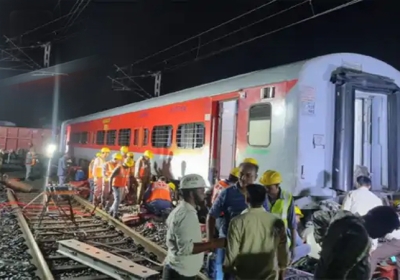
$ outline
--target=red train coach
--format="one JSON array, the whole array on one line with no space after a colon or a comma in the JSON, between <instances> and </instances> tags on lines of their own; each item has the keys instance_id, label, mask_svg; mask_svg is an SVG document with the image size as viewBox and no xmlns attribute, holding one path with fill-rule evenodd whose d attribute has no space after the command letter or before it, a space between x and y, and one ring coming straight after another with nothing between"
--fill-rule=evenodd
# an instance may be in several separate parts
<instances>
[{"instance_id":1,"label":"red train coach","mask_svg":"<svg viewBox=\"0 0 400 280\"><path fill-rule=\"evenodd\" d=\"M281 172L284 178L283 187L297 194L306 190L313 195L333 196L332 189L342 189L350 183L355 164L364 164L373 171L377 168L372 161L362 160L376 154L374 146L370 150L360 149L362 145L353 139L363 139L365 132L357 128L366 124L358 122L359 105L375 97L376 109L373 118L382 119L382 114L389 114L387 106L399 106L396 95L388 94L383 82L371 90L362 86L381 75L392 81L390 93L396 88L400 80L400 73L392 67L377 59L357 54L342 53L329 55L270 69L257 71L109 110L66 121L62 124L61 149L65 149L67 142L75 158L90 160L101 147L106 146L116 151L123 145L129 146L136 158L146 150L152 150L155 155L154 170L176 180L188 173L198 173L209 179L210 185L215 176L226 177L232 167L248 156L255 158L260 162L260 173L271 168ZM378 162L387 168L389 147L397 148L397 143L390 143L390 138L380 138L382 149ZM386 186L390 180L396 180L390 170L379 171L379 185ZM352 97L348 100L339 80L344 77L352 81ZM384 135L392 127L397 130L397 124L386 121L375 125ZM336 131L344 131L335 120L339 118L346 120L345 134L339 135ZM352 164L344 164L350 156ZM356 79L354 73L359 73ZM340 104L339 109L334 108Z\"/></svg>"}]
</instances>

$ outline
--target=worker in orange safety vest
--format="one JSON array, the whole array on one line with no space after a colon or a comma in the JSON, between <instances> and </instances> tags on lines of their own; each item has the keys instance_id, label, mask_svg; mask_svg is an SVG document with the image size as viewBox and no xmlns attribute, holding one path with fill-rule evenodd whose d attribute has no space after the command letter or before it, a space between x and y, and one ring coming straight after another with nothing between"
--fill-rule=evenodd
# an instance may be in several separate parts
<instances>
[{"instance_id":1,"label":"worker in orange safety vest","mask_svg":"<svg viewBox=\"0 0 400 280\"><path fill-rule=\"evenodd\" d=\"M171 210L173 206L172 201L172 191L170 185L166 183L165 178L161 176L157 181L153 182L147 189L145 193L143 198L145 202L145 206L148 211L158 216L160 216L165 213L168 213L168 210Z\"/></svg>"},{"instance_id":2,"label":"worker in orange safety vest","mask_svg":"<svg viewBox=\"0 0 400 280\"><path fill-rule=\"evenodd\" d=\"M126 154L126 158L128 158L132 159L133 164L132 167L129 168L129 178L128 185L124 192L123 193L121 201L127 200L126 202L134 200L132 199L135 195L137 183L134 177L135 169L134 153L132 152L127 152Z\"/></svg>"},{"instance_id":3,"label":"worker in orange safety vest","mask_svg":"<svg viewBox=\"0 0 400 280\"><path fill-rule=\"evenodd\" d=\"M117 165L112 172L110 178L110 183L112 187L113 197L114 195L114 201L110 209L110 213L115 219L118 215L118 209L122 198L122 194L127 187L129 179L129 171L133 164L133 160L127 157L122 164Z\"/></svg>"},{"instance_id":4,"label":"worker in orange safety vest","mask_svg":"<svg viewBox=\"0 0 400 280\"><path fill-rule=\"evenodd\" d=\"M110 152L110 149L106 147L103 147L100 152L100 156L95 159L93 163L93 166L92 170L94 185L93 198L93 202L96 206L100 204L102 191L103 181L103 166Z\"/></svg>"},{"instance_id":5,"label":"worker in orange safety vest","mask_svg":"<svg viewBox=\"0 0 400 280\"><path fill-rule=\"evenodd\" d=\"M121 154L119 153L114 153L112 156L111 160L106 162L103 166L102 173L103 171L103 182L102 189L101 202L101 206L107 211L108 211L111 205L113 198L111 194L112 191L110 181L111 176L114 169L123 162L123 158Z\"/></svg>"},{"instance_id":6,"label":"worker in orange safety vest","mask_svg":"<svg viewBox=\"0 0 400 280\"><path fill-rule=\"evenodd\" d=\"M228 187L232 186L238 182L239 178L239 169L240 168L236 167L232 169L229 175L228 179L222 180L219 181L213 188L211 202L211 204L213 204L217 198L220 192L224 189Z\"/></svg>"},{"instance_id":7,"label":"worker in orange safety vest","mask_svg":"<svg viewBox=\"0 0 400 280\"><path fill-rule=\"evenodd\" d=\"M93 168L95 160L101 156L101 154L99 151L94 158L90 161L88 168L88 178L90 189L90 191L89 202L93 202L93 198L94 186L94 179Z\"/></svg>"},{"instance_id":8,"label":"worker in orange safety vest","mask_svg":"<svg viewBox=\"0 0 400 280\"><path fill-rule=\"evenodd\" d=\"M146 150L143 155L143 156L139 158L135 165L135 176L134 176L138 183L136 195L136 204L139 205L143 203L143 197L145 189L148 185L150 183L151 177L151 159L153 158L153 154L150 150Z\"/></svg>"}]
</instances>

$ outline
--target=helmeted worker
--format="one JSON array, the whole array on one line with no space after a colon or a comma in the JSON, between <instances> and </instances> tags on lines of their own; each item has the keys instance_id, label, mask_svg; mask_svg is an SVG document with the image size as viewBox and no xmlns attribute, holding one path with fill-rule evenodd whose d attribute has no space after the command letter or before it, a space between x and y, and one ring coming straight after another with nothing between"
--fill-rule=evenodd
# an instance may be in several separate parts
<instances>
[{"instance_id":1,"label":"helmeted worker","mask_svg":"<svg viewBox=\"0 0 400 280\"><path fill-rule=\"evenodd\" d=\"M296 242L297 224L296 220L294 203L293 198L291 194L281 189L280 185L282 181L281 174L274 170L268 170L260 177L260 183L267 188L267 195L270 212L274 214L281 218L284 222L289 232L288 233L290 240L288 240L290 250L292 259L295 257L294 250Z\"/></svg>"},{"instance_id":2,"label":"helmeted worker","mask_svg":"<svg viewBox=\"0 0 400 280\"><path fill-rule=\"evenodd\" d=\"M294 262L308 255L311 251L311 247L308 243L307 245L300 236L298 230L296 230L296 238L294 258L293 257L292 262ZM299 224L301 220L304 216L302 212L298 206L295 206L296 223Z\"/></svg>"},{"instance_id":3,"label":"helmeted worker","mask_svg":"<svg viewBox=\"0 0 400 280\"><path fill-rule=\"evenodd\" d=\"M111 184L114 197L114 201L110 209L110 214L115 218L117 217L118 213L118 209L121 201L122 195L122 194L128 183L129 177L129 170L131 166L132 168L133 163L132 159L128 158L126 158L123 162L123 163L116 166L113 170L110 177L110 184Z\"/></svg>"},{"instance_id":4,"label":"helmeted worker","mask_svg":"<svg viewBox=\"0 0 400 280\"><path fill-rule=\"evenodd\" d=\"M163 215L167 211L172 208L172 195L170 186L166 182L164 177L160 177L157 181L151 183L151 184L147 189L144 195L143 200L144 198L146 208L152 213L158 216Z\"/></svg>"},{"instance_id":5,"label":"helmeted worker","mask_svg":"<svg viewBox=\"0 0 400 280\"><path fill-rule=\"evenodd\" d=\"M120 149L120 153L124 159L126 158L128 153L129 153L129 147L127 146L122 146Z\"/></svg>"},{"instance_id":6,"label":"helmeted worker","mask_svg":"<svg viewBox=\"0 0 400 280\"><path fill-rule=\"evenodd\" d=\"M103 185L103 166L110 152L110 149L106 147L103 147L100 152L100 156L95 159L93 165L92 171L94 183L94 194L93 201L95 205L99 204L101 200L102 189Z\"/></svg>"},{"instance_id":7,"label":"helmeted worker","mask_svg":"<svg viewBox=\"0 0 400 280\"><path fill-rule=\"evenodd\" d=\"M239 166L239 181L233 186L222 190L209 211L207 218L207 236L208 240L213 240L216 228L216 220L221 217L221 213L224 213L223 219L223 223L219 231L219 237L223 238L226 237L230 221L235 217L241 214L248 207L245 196L247 186L254 183L257 178L257 175L259 167L257 161L252 158L246 158ZM225 253L224 249L218 249L216 252L215 265L215 269L210 261L210 278L215 279L223 279L224 275L222 268L222 265L224 261ZM267 211L268 209L267 203L265 200L264 207Z\"/></svg>"},{"instance_id":8,"label":"helmeted worker","mask_svg":"<svg viewBox=\"0 0 400 280\"><path fill-rule=\"evenodd\" d=\"M25 165L26 171L25 180L27 181L31 179L32 170L33 166L37 163L37 156L34 148L32 144L30 144L30 147L26 155L25 160Z\"/></svg>"},{"instance_id":9,"label":"helmeted worker","mask_svg":"<svg viewBox=\"0 0 400 280\"><path fill-rule=\"evenodd\" d=\"M132 152L128 152L126 155L127 158L131 158L133 162L132 168L131 166L129 169L129 179L127 188L125 189L124 190L121 201L124 201L125 199L128 201L132 201L136 191L136 186L137 184L135 178L134 179L135 168L134 153Z\"/></svg>"},{"instance_id":10,"label":"helmeted worker","mask_svg":"<svg viewBox=\"0 0 400 280\"><path fill-rule=\"evenodd\" d=\"M119 153L114 153L112 156L111 160L106 162L103 166L103 181L102 190L101 203L102 207L104 207L106 211L108 211L111 203L110 198L111 198L111 194L112 188L111 190L110 179L113 171L123 160L123 156Z\"/></svg>"},{"instance_id":11,"label":"helmeted worker","mask_svg":"<svg viewBox=\"0 0 400 280\"><path fill-rule=\"evenodd\" d=\"M145 189L145 188L149 183L151 179L151 159L153 158L153 154L150 150L146 150L143 155L143 156L139 158L135 165L135 177L138 183L136 200L137 198L136 204L140 205L143 201L143 197Z\"/></svg>"},{"instance_id":12,"label":"helmeted worker","mask_svg":"<svg viewBox=\"0 0 400 280\"><path fill-rule=\"evenodd\" d=\"M231 186L235 185L239 179L238 180L239 174L239 169L240 168L236 167L232 169L229 175L228 179L222 180L219 181L213 188L211 203L214 203L220 192L224 189Z\"/></svg>"},{"instance_id":13,"label":"helmeted worker","mask_svg":"<svg viewBox=\"0 0 400 280\"><path fill-rule=\"evenodd\" d=\"M95 160L101 156L101 154L99 151L95 156L90 162L88 168L88 179L90 188L90 192L89 201L92 202L93 202L94 183L93 165L94 165Z\"/></svg>"}]
</instances>

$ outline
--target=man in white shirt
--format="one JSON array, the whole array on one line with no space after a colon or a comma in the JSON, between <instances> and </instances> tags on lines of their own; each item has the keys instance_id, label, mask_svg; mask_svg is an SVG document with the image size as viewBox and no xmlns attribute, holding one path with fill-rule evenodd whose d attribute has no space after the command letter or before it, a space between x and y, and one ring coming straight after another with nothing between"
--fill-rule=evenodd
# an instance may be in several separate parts
<instances>
[{"instance_id":1,"label":"man in white shirt","mask_svg":"<svg viewBox=\"0 0 400 280\"><path fill-rule=\"evenodd\" d=\"M369 177L365 176L360 176L356 178L356 185L357 189L349 192L344 199L342 209L349 211L354 214L358 214L362 216L366 215L370 210L378 206L382 206L383 204L380 198L370 191L371 185L371 181ZM377 248L378 244L378 240L374 239L371 246L371 252Z\"/></svg>"},{"instance_id":2,"label":"man in white shirt","mask_svg":"<svg viewBox=\"0 0 400 280\"><path fill-rule=\"evenodd\" d=\"M217 239L210 242L202 242L202 236L201 229L197 214L196 206L204 204L205 193L205 188L206 184L202 176L195 174L185 175L181 180L179 191L182 198L178 205L170 214L166 222L168 228L166 239L166 243L168 250L163 271L163 280L194 280L201 269L204 261L204 252L218 248L224 247L225 243L225 239Z\"/></svg>"},{"instance_id":3,"label":"man in white shirt","mask_svg":"<svg viewBox=\"0 0 400 280\"><path fill-rule=\"evenodd\" d=\"M380 198L370 191L371 185L371 181L369 177L365 176L359 176L356 180L356 185L357 189L349 192L344 199L342 209L349 211L355 214L357 213L362 216L366 215L370 210L378 206L382 206L382 201Z\"/></svg>"}]
</instances>

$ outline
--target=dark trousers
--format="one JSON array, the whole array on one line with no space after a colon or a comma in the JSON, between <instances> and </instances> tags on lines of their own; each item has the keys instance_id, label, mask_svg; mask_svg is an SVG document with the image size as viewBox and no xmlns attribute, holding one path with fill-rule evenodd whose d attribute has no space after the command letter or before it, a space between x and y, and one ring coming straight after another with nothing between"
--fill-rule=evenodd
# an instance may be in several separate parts
<instances>
[{"instance_id":1,"label":"dark trousers","mask_svg":"<svg viewBox=\"0 0 400 280\"><path fill-rule=\"evenodd\" d=\"M169 265L165 265L163 269L162 280L195 280L196 278L196 276L189 277L180 275L179 273L172 269Z\"/></svg>"},{"instance_id":2,"label":"dark trousers","mask_svg":"<svg viewBox=\"0 0 400 280\"><path fill-rule=\"evenodd\" d=\"M393 239L393 240L384 243L378 246L378 248L373 251L370 257L371 270L371 274L373 274L379 262L381 262L388 259L393 256L397 256L397 269L399 269L400 267L400 240Z\"/></svg>"}]
</instances>

